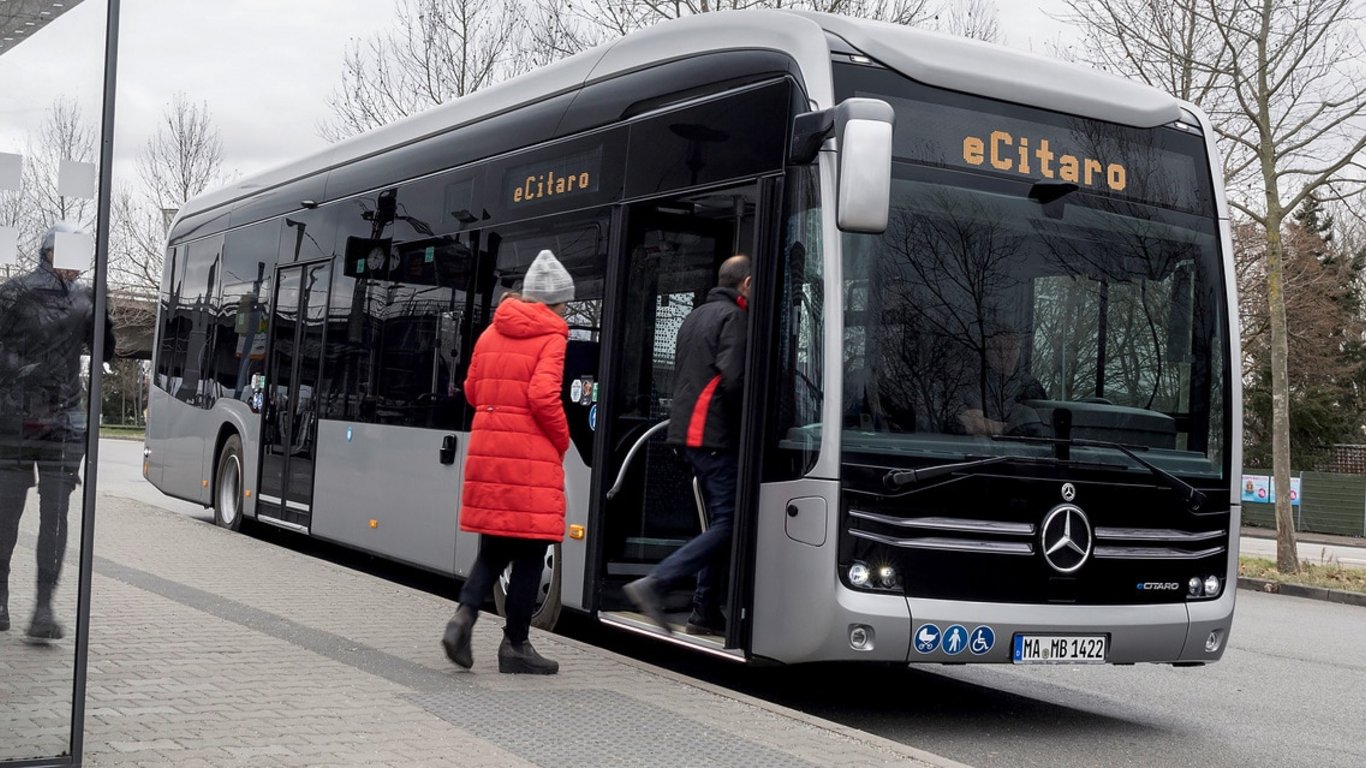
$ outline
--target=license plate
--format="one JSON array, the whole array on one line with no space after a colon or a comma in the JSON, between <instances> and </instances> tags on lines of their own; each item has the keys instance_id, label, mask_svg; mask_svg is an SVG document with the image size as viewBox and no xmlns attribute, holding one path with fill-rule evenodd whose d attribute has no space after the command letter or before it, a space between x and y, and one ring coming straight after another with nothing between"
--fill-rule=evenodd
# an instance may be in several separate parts
<instances>
[{"instance_id":1,"label":"license plate","mask_svg":"<svg viewBox=\"0 0 1366 768\"><path fill-rule=\"evenodd\" d=\"M1014 636L1013 651L1013 661L1017 664L1056 663L1103 663L1107 660L1108 644L1108 637L1104 635L1040 635L1018 634Z\"/></svg>"}]
</instances>

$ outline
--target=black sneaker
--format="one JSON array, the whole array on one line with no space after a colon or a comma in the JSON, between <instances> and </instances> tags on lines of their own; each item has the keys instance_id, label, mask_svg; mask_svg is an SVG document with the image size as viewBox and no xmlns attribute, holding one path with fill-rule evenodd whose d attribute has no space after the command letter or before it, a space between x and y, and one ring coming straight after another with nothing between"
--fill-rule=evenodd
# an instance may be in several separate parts
<instances>
[{"instance_id":1,"label":"black sneaker","mask_svg":"<svg viewBox=\"0 0 1366 768\"><path fill-rule=\"evenodd\" d=\"M723 615L717 614L708 616L694 609L683 629L686 635L707 635L724 636L726 632L726 621Z\"/></svg>"},{"instance_id":2,"label":"black sneaker","mask_svg":"<svg viewBox=\"0 0 1366 768\"><path fill-rule=\"evenodd\" d=\"M50 605L41 605L36 609L27 633L27 637L39 639L61 639L64 635L63 628L56 620Z\"/></svg>"},{"instance_id":3,"label":"black sneaker","mask_svg":"<svg viewBox=\"0 0 1366 768\"><path fill-rule=\"evenodd\" d=\"M557 662L543 657L536 651L529 641L516 644L510 642L505 637L498 650L499 673L551 675L557 673L559 666Z\"/></svg>"},{"instance_id":4,"label":"black sneaker","mask_svg":"<svg viewBox=\"0 0 1366 768\"><path fill-rule=\"evenodd\" d=\"M623 592L638 609L662 628L668 634L672 634L673 630L664 613L658 590L658 581L653 577L647 576L626 584L623 588Z\"/></svg>"}]
</instances>

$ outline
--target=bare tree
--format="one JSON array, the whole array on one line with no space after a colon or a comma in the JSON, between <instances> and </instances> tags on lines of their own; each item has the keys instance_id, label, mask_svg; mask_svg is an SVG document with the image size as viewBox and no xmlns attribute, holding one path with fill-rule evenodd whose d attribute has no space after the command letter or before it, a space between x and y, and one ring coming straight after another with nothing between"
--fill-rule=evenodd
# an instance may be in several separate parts
<instances>
[{"instance_id":1,"label":"bare tree","mask_svg":"<svg viewBox=\"0 0 1366 768\"><path fill-rule=\"evenodd\" d=\"M83 121L79 105L75 101L59 98L50 107L47 119L39 129L36 142L30 141L24 168L26 199L35 222L34 236L57 221L66 221L81 227L90 227L96 212L92 188L90 197L63 195L60 183L61 166L64 161L95 163L97 156L95 128ZM32 252L36 255L36 241Z\"/></svg>"},{"instance_id":2,"label":"bare tree","mask_svg":"<svg viewBox=\"0 0 1366 768\"><path fill-rule=\"evenodd\" d=\"M1316 194L1334 198L1361 193L1361 179L1348 177L1366 146L1366 85L1358 68L1364 52L1353 0L1322 0L1289 4L1263 0L1255 5L1242 2L1207 7L1207 21L1217 29L1226 55L1222 70L1234 95L1220 131L1231 158L1230 175L1237 178L1246 172L1260 179L1263 197L1232 198L1230 202L1265 232L1272 392L1272 437L1278 537L1277 568L1289 574L1299 570L1290 500L1290 423L1283 225L1287 215Z\"/></svg>"},{"instance_id":3,"label":"bare tree","mask_svg":"<svg viewBox=\"0 0 1366 768\"><path fill-rule=\"evenodd\" d=\"M223 149L220 135L206 103L194 104L183 94L176 94L167 105L153 135L147 139L136 161L142 186L139 193L124 187L117 191L111 205L111 270L118 281L131 288L157 290L160 283L169 218L189 200L223 179Z\"/></svg>"},{"instance_id":4,"label":"bare tree","mask_svg":"<svg viewBox=\"0 0 1366 768\"><path fill-rule=\"evenodd\" d=\"M960 0L950 6L936 17L937 29L958 36L989 42L996 42L1000 40L997 6L992 0Z\"/></svg>"},{"instance_id":5,"label":"bare tree","mask_svg":"<svg viewBox=\"0 0 1366 768\"><path fill-rule=\"evenodd\" d=\"M1070 11L1059 18L1086 32L1079 46L1070 50L1070 57L1100 69L1143 82L1178 97L1206 107L1215 96L1227 90L1228 83L1219 70L1225 56L1223 41L1213 27L1204 21L1202 10L1209 0L1066 0Z\"/></svg>"},{"instance_id":6,"label":"bare tree","mask_svg":"<svg viewBox=\"0 0 1366 768\"><path fill-rule=\"evenodd\" d=\"M1099 50L1123 73L1137 76L1196 101L1210 114L1220 138L1230 190L1230 204L1263 232L1272 391L1272 434L1278 537L1278 569L1288 573L1299 570L1289 499L1290 447L1290 397L1287 374L1287 339L1283 226L1286 215L1315 195L1327 200L1344 200L1362 191L1361 154L1366 147L1366 89L1361 70L1363 55L1361 23L1354 0L1307 0L1291 4L1268 0L1069 0L1075 22L1083 27Z\"/></svg>"},{"instance_id":7,"label":"bare tree","mask_svg":"<svg viewBox=\"0 0 1366 768\"><path fill-rule=\"evenodd\" d=\"M162 210L178 210L187 200L203 191L220 178L223 156L221 136L213 121L206 103L193 104L185 93L176 93L163 112L157 130L147 141L137 161L140 176L152 201Z\"/></svg>"},{"instance_id":8,"label":"bare tree","mask_svg":"<svg viewBox=\"0 0 1366 768\"><path fill-rule=\"evenodd\" d=\"M341 84L328 100L333 117L319 127L321 135L333 141L349 137L473 92L532 66L517 55L526 20L513 0L478 2L471 0L402 0L397 12L395 29L351 44L344 61Z\"/></svg>"},{"instance_id":9,"label":"bare tree","mask_svg":"<svg viewBox=\"0 0 1366 768\"><path fill-rule=\"evenodd\" d=\"M554 48L567 55L666 20L714 12L757 9L785 9L823 12L910 25L940 26L941 21L950 26L957 24L965 31L981 32L995 27L995 5L988 0L962 0L959 5L972 6L972 13L947 12L931 0L667 0L591 0L577 4L566 0L535 0L536 6L529 37L532 51Z\"/></svg>"}]
</instances>

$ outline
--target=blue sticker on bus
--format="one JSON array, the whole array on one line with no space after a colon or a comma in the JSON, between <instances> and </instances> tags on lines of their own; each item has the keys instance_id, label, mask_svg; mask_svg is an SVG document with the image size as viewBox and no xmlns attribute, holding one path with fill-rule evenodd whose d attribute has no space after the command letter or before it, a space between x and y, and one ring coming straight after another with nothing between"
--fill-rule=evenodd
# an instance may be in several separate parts
<instances>
[{"instance_id":1,"label":"blue sticker on bus","mask_svg":"<svg viewBox=\"0 0 1366 768\"><path fill-rule=\"evenodd\" d=\"M994 631L988 626L977 626L972 632L969 644L969 650L974 655L983 655L990 651L994 645Z\"/></svg>"},{"instance_id":2,"label":"blue sticker on bus","mask_svg":"<svg viewBox=\"0 0 1366 768\"><path fill-rule=\"evenodd\" d=\"M938 648L941 637L940 628L934 624L923 624L915 636L915 648L919 653L926 654L933 652Z\"/></svg>"},{"instance_id":3,"label":"blue sticker on bus","mask_svg":"<svg viewBox=\"0 0 1366 768\"><path fill-rule=\"evenodd\" d=\"M954 624L948 627L944 632L943 649L947 654L956 655L962 651L966 646L968 641L968 633L964 625Z\"/></svg>"},{"instance_id":4,"label":"blue sticker on bus","mask_svg":"<svg viewBox=\"0 0 1366 768\"><path fill-rule=\"evenodd\" d=\"M596 429L597 415L598 407L595 403L590 409L588 419L589 426L591 431L595 431Z\"/></svg>"}]
</instances>

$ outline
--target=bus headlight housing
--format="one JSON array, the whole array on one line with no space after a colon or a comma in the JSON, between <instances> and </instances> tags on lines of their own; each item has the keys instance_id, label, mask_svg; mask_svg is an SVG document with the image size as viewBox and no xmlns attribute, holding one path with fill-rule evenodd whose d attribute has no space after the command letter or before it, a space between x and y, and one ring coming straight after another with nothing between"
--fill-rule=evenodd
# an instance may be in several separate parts
<instances>
[{"instance_id":1,"label":"bus headlight housing","mask_svg":"<svg viewBox=\"0 0 1366 768\"><path fill-rule=\"evenodd\" d=\"M901 586L901 579L900 574L896 566L889 562L878 562L870 563L860 560L849 566L847 577L849 584L855 588L867 590L887 591L898 590Z\"/></svg>"},{"instance_id":2,"label":"bus headlight housing","mask_svg":"<svg viewBox=\"0 0 1366 768\"><path fill-rule=\"evenodd\" d=\"M1219 576L1211 575L1205 578L1203 584L1205 597L1215 597L1219 594L1221 586Z\"/></svg>"}]
</instances>

